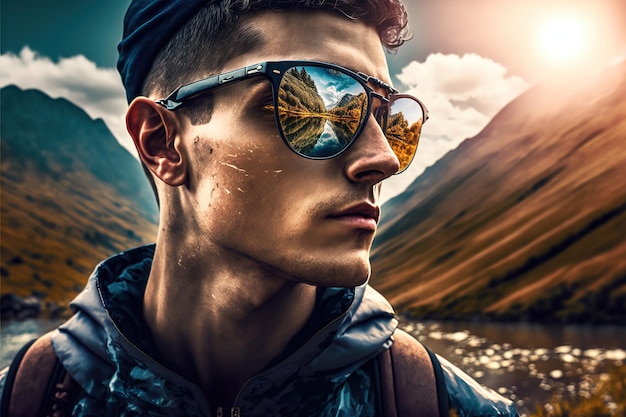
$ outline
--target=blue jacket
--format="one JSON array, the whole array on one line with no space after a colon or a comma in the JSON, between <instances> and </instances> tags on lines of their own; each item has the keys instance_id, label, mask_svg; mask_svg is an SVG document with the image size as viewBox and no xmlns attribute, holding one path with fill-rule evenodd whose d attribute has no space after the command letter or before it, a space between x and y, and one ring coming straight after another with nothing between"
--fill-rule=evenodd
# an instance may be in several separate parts
<instances>
[{"instance_id":1,"label":"blue jacket","mask_svg":"<svg viewBox=\"0 0 626 417\"><path fill-rule=\"evenodd\" d=\"M99 264L84 290L71 304L75 315L56 331L52 340L55 352L67 370L83 389L74 408L73 416L212 416L216 410L210 410L202 391L191 382L162 365L149 332L142 319L142 300L154 253L154 244L118 254ZM337 288L319 289L316 307L311 319L282 353L261 372L247 381L238 394L235 405L243 417L265 416L376 416L375 398L377 394L370 366L374 357L392 344L392 335L398 323L390 304L367 284L353 289ZM456 408L460 416L517 416L511 402L484 388L446 360L440 357L452 406Z\"/></svg>"}]
</instances>

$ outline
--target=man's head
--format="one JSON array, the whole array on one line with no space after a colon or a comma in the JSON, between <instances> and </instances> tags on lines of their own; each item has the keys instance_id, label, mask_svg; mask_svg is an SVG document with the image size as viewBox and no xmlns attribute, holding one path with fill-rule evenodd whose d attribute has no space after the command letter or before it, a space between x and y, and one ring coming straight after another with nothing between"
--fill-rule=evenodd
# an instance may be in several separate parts
<instances>
[{"instance_id":1,"label":"man's head","mask_svg":"<svg viewBox=\"0 0 626 417\"><path fill-rule=\"evenodd\" d=\"M169 110L155 102L182 85L217 73L230 71L266 61L318 61L352 69L343 71L358 80L360 71L374 77L370 83L365 77L359 82L371 92L368 110L381 106L390 91L383 83L390 84L383 45L393 43L380 40L393 38L396 46L401 43L406 21L404 9L394 2L357 2L369 5L385 3L388 9L374 7L357 22L345 16L358 13L350 1L333 1L332 5L345 3L341 14L335 10L273 10L276 5L306 3L273 1L269 2L245 2L253 7L270 2L272 10L247 12L237 18L219 19L220 24L212 24L216 16L230 16L221 9L221 14L209 13L212 2L191 19L160 52L142 88L145 97L134 98L127 115L128 126L143 162L155 179L161 200L161 236L169 243L180 266L195 264L210 253L220 253L220 259L245 259L273 275L321 285L351 286L364 282L369 275L369 252L379 214L377 203L380 182L397 171L400 165L375 117L363 117L363 109L351 108L359 115L361 126L344 151L329 159L306 158L286 146L284 129L277 106L277 87L266 77L252 77L235 82L186 102L179 110ZM334 123L345 117L332 113L330 104L321 114L323 132L339 137ZM305 99L301 93L284 88L280 94L293 94L296 100ZM394 19L377 14L394 9ZM297 69L315 69L303 64Z\"/></svg>"},{"instance_id":2,"label":"man's head","mask_svg":"<svg viewBox=\"0 0 626 417\"><path fill-rule=\"evenodd\" d=\"M163 96L178 86L220 71L228 59L257 47L261 40L258 33L252 32L245 22L245 16L267 10L322 10L343 14L346 18L375 26L382 44L390 51L399 47L410 35L406 10L401 0L190 0L133 0L125 16L123 38L118 47L119 57L117 66L126 90L128 102L138 96ZM203 100L192 103L183 110L196 123L206 121L211 117L212 103L211 97L207 96ZM155 183L147 168L142 164L157 199L159 204L159 199Z\"/></svg>"}]
</instances>

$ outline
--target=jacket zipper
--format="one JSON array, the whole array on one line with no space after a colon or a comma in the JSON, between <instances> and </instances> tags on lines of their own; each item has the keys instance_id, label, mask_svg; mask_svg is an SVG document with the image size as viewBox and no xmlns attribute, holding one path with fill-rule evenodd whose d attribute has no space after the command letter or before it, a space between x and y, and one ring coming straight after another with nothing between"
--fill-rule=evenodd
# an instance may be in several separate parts
<instances>
[{"instance_id":1,"label":"jacket zipper","mask_svg":"<svg viewBox=\"0 0 626 417\"><path fill-rule=\"evenodd\" d=\"M323 332L337 321L345 319L354 304L356 297L356 293L355 296L350 304L346 310L339 316L335 319L319 330L311 337L307 340L313 339L318 335ZM234 404L238 403L240 395L251 381L269 372L272 368L251 377L246 380L246 381L238 392L235 398ZM231 417L241 417L240 411L239 407L231 407ZM303 345L294 352L293 352L292 356L296 354L305 347ZM220 411L222 407L218 407L218 411Z\"/></svg>"},{"instance_id":2,"label":"jacket zipper","mask_svg":"<svg viewBox=\"0 0 626 417\"><path fill-rule=\"evenodd\" d=\"M113 321L107 310L108 316L124 343L129 345L143 356L145 362L150 362L169 373L169 374L195 386L199 390L197 386L189 381L187 379L165 367L145 353L144 351L132 343L120 330L114 320ZM355 297L345 311L339 316L314 334L309 340L314 338L336 322L336 321L345 319L354 304L356 297L356 292ZM237 404L241 394L249 383L253 380L269 372L272 368L248 378L236 395L235 400L233 404ZM231 417L241 417L240 407L233 406L231 409ZM100 282L96 281L98 294L101 302L106 312L106 305L100 289ZM216 417L223 417L223 407L218 407L216 411ZM212 414L205 400L202 405L204 409L208 411L208 415L211 416ZM291 355L294 355L304 348L304 346L302 346Z\"/></svg>"},{"instance_id":3,"label":"jacket zipper","mask_svg":"<svg viewBox=\"0 0 626 417\"><path fill-rule=\"evenodd\" d=\"M232 407L230 417L241 417L240 410L238 407ZM222 407L218 407L216 413L216 417L224 417L223 410L223 408Z\"/></svg>"}]
</instances>

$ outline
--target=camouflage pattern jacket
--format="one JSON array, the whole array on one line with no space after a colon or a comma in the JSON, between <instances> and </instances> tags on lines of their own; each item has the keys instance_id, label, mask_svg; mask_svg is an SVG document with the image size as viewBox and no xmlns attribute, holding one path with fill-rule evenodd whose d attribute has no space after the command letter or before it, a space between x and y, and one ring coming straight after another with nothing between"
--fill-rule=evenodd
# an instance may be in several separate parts
<instances>
[{"instance_id":1,"label":"camouflage pattern jacket","mask_svg":"<svg viewBox=\"0 0 626 417\"><path fill-rule=\"evenodd\" d=\"M71 415L96 417L141 416L149 417L194 416L203 417L220 415L223 411L211 410L202 392L196 385L162 365L147 327L142 319L142 300L154 253L155 245L148 245L115 255L98 265L84 290L70 305L75 315L55 332L52 341L56 354L66 369L82 388ZM245 417L264 416L379 416L376 401L377 392L372 359L392 344L392 335L398 323L392 308L382 296L366 284L353 289L339 288L319 288L316 308L312 317L302 331L297 334L284 352L241 388L233 408L234 414ZM444 359L440 358L443 368L451 404L461 416L517 416L511 403L493 392L482 387ZM224 415L229 415L232 410L224 410ZM4 380L0 375L0 391Z\"/></svg>"}]
</instances>

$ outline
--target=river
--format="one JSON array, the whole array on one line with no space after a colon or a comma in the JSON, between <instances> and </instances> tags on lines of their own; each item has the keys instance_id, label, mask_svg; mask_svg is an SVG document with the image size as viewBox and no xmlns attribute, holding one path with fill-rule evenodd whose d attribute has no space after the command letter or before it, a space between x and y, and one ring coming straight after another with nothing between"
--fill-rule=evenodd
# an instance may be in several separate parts
<instances>
[{"instance_id":1,"label":"river","mask_svg":"<svg viewBox=\"0 0 626 417\"><path fill-rule=\"evenodd\" d=\"M604 372L612 366L626 364L626 326L572 325L546 325L515 323L415 322L402 318L402 327L434 351L443 356L483 384L514 400L522 414L534 409L536 403L544 404L548 402L556 389L561 389L573 395L584 395L591 390L590 377ZM2 322L0 336L0 367L5 368L19 348L33 338L57 326L60 320L31 319L31 320Z\"/></svg>"},{"instance_id":2,"label":"river","mask_svg":"<svg viewBox=\"0 0 626 417\"><path fill-rule=\"evenodd\" d=\"M445 357L481 383L495 390L514 401L522 414L534 411L535 404L547 404L556 390L562 390L572 396L585 396L592 388L592 377L604 373L613 366L619 366L626 363L626 327L606 325L549 325L518 323L506 323L428 322L417 323L406 320L401 326L435 352Z\"/></svg>"},{"instance_id":3,"label":"river","mask_svg":"<svg viewBox=\"0 0 626 417\"><path fill-rule=\"evenodd\" d=\"M23 346L31 340L53 329L64 321L60 319L28 319L24 320L9 320L0 322L0 370L9 365L12 358Z\"/></svg>"}]
</instances>

